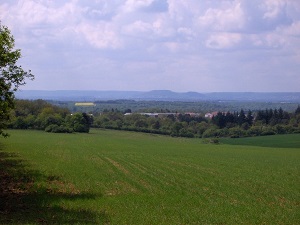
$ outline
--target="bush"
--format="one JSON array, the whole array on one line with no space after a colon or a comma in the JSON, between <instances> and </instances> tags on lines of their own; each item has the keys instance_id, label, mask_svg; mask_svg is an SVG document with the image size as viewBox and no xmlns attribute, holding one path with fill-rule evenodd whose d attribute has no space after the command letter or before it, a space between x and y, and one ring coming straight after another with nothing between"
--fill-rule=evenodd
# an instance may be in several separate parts
<instances>
[{"instance_id":1,"label":"bush","mask_svg":"<svg viewBox=\"0 0 300 225\"><path fill-rule=\"evenodd\" d=\"M211 138L209 142L209 143L214 144L219 144L220 143L218 138Z\"/></svg>"},{"instance_id":2,"label":"bush","mask_svg":"<svg viewBox=\"0 0 300 225\"><path fill-rule=\"evenodd\" d=\"M55 124L53 124L48 126L45 128L46 133L47 132L51 132L57 128L59 126Z\"/></svg>"},{"instance_id":3,"label":"bush","mask_svg":"<svg viewBox=\"0 0 300 225\"><path fill-rule=\"evenodd\" d=\"M73 128L74 132L87 133L89 132L89 127L86 126L82 124L77 123L75 124L74 124Z\"/></svg>"},{"instance_id":4,"label":"bush","mask_svg":"<svg viewBox=\"0 0 300 225\"><path fill-rule=\"evenodd\" d=\"M220 130L213 128L209 128L211 129L207 129L203 134L202 137L204 138L215 137L219 137L220 135Z\"/></svg>"},{"instance_id":5,"label":"bush","mask_svg":"<svg viewBox=\"0 0 300 225\"><path fill-rule=\"evenodd\" d=\"M248 130L246 131L248 132L246 132L248 136L260 136L262 132L262 127L260 126L253 126Z\"/></svg>"},{"instance_id":6,"label":"bush","mask_svg":"<svg viewBox=\"0 0 300 225\"><path fill-rule=\"evenodd\" d=\"M271 135L275 135L276 134L275 130L271 127L267 126L268 127L263 127L261 135L264 136Z\"/></svg>"},{"instance_id":7,"label":"bush","mask_svg":"<svg viewBox=\"0 0 300 225\"><path fill-rule=\"evenodd\" d=\"M287 131L284 126L278 124L278 125L275 126L276 132L278 134L286 134L287 132Z\"/></svg>"},{"instance_id":8,"label":"bush","mask_svg":"<svg viewBox=\"0 0 300 225\"><path fill-rule=\"evenodd\" d=\"M59 126L55 124L54 124L47 126L45 129L46 132L59 133L71 133L73 132L72 129L64 126L63 125Z\"/></svg>"},{"instance_id":9,"label":"bush","mask_svg":"<svg viewBox=\"0 0 300 225\"><path fill-rule=\"evenodd\" d=\"M194 134L193 133L189 131L184 128L182 128L179 132L179 136L183 137L192 138L194 137Z\"/></svg>"},{"instance_id":10,"label":"bush","mask_svg":"<svg viewBox=\"0 0 300 225\"><path fill-rule=\"evenodd\" d=\"M246 136L246 134L245 130L242 129L238 127L234 127L229 129L229 134L231 138L237 138Z\"/></svg>"},{"instance_id":11,"label":"bush","mask_svg":"<svg viewBox=\"0 0 300 225\"><path fill-rule=\"evenodd\" d=\"M214 138L206 139L204 138L202 142L205 144L219 144L220 143L219 138Z\"/></svg>"},{"instance_id":12,"label":"bush","mask_svg":"<svg viewBox=\"0 0 300 225\"><path fill-rule=\"evenodd\" d=\"M296 129L292 132L295 133L300 133L300 126L299 128L294 128Z\"/></svg>"},{"instance_id":13,"label":"bush","mask_svg":"<svg viewBox=\"0 0 300 225\"><path fill-rule=\"evenodd\" d=\"M17 117L13 124L12 125L14 129L26 129L28 128L27 124L24 119L23 117Z\"/></svg>"},{"instance_id":14,"label":"bush","mask_svg":"<svg viewBox=\"0 0 300 225\"><path fill-rule=\"evenodd\" d=\"M68 126L72 127L73 131L77 132L88 133L90 128L91 122L91 117L84 113L76 113L70 116L66 119L66 124L67 122Z\"/></svg>"}]
</instances>

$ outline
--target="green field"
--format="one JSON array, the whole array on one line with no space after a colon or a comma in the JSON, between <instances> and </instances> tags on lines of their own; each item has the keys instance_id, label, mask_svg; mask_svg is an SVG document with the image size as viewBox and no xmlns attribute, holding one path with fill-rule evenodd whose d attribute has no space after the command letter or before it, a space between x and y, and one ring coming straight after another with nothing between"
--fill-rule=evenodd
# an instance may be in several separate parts
<instances>
[{"instance_id":1,"label":"green field","mask_svg":"<svg viewBox=\"0 0 300 225\"><path fill-rule=\"evenodd\" d=\"M138 133L106 130L91 130L90 134L56 134L39 131L14 131L9 131L12 137L0 140L0 166L2 179L10 188L9 193L0 195L6 201L0 201L0 224L300 224L300 134L242 139L224 139L220 145L206 144L200 139L188 139ZM13 174L14 178L8 177Z\"/></svg>"}]
</instances>

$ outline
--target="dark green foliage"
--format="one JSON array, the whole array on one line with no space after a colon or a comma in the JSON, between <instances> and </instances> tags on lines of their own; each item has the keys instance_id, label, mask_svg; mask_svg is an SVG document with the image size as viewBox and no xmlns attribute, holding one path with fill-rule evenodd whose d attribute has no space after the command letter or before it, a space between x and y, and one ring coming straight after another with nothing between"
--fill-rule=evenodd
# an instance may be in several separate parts
<instances>
[{"instance_id":1,"label":"dark green foliage","mask_svg":"<svg viewBox=\"0 0 300 225\"><path fill-rule=\"evenodd\" d=\"M269 125L269 124L273 126L277 124L286 124L289 122L290 116L288 112L282 110L284 109L280 108L278 109L280 110L274 109L276 110L271 109L261 110L258 111L256 117L255 121L259 121L263 124Z\"/></svg>"},{"instance_id":2,"label":"dark green foliage","mask_svg":"<svg viewBox=\"0 0 300 225\"><path fill-rule=\"evenodd\" d=\"M245 130L242 129L238 127L232 127L234 128L230 128L229 131L229 136L232 138L237 138L246 136L246 134Z\"/></svg>"},{"instance_id":3,"label":"dark green foliage","mask_svg":"<svg viewBox=\"0 0 300 225\"><path fill-rule=\"evenodd\" d=\"M103 112L111 112L111 108L115 111L123 112L123 114L130 112L134 113L145 112L158 112L162 113L175 112L181 113L190 112L197 112L202 113L218 111L225 112L234 112L234 111L238 112L242 109L248 109L254 112L263 109L268 108L279 109L280 107L284 110L290 112L294 112L298 105L297 103L256 102L228 101L224 102L214 101L197 101L193 102L173 101L148 101L120 100L110 100L108 101L98 101L94 102L97 106L89 107L75 107L74 102L70 101L60 102L62 101L55 101L52 103L63 106L68 107L70 111L75 112L81 112L92 113L96 116Z\"/></svg>"},{"instance_id":4,"label":"dark green foliage","mask_svg":"<svg viewBox=\"0 0 300 225\"><path fill-rule=\"evenodd\" d=\"M220 143L218 138L211 138L209 142L213 144L219 144Z\"/></svg>"},{"instance_id":5,"label":"dark green foliage","mask_svg":"<svg viewBox=\"0 0 300 225\"><path fill-rule=\"evenodd\" d=\"M46 132L59 133L72 133L73 131L73 129L65 126L61 125L60 126L55 124L51 124L53 125L50 125L47 127L45 129Z\"/></svg>"},{"instance_id":6,"label":"dark green foliage","mask_svg":"<svg viewBox=\"0 0 300 225\"><path fill-rule=\"evenodd\" d=\"M300 106L299 104L296 110L295 109L295 113L296 115L300 114Z\"/></svg>"},{"instance_id":7,"label":"dark green foliage","mask_svg":"<svg viewBox=\"0 0 300 225\"><path fill-rule=\"evenodd\" d=\"M220 137L221 130L219 129L214 128L210 128L208 129L204 132L202 136L203 138L216 137Z\"/></svg>"},{"instance_id":8,"label":"dark green foliage","mask_svg":"<svg viewBox=\"0 0 300 225\"><path fill-rule=\"evenodd\" d=\"M11 120L9 124L9 128L20 129L36 129L43 130L51 125L55 125L60 126L64 124L66 115L71 114L67 109L62 108L52 105L47 102L43 100L37 100L33 101L25 100L15 100L15 108L11 114Z\"/></svg>"},{"instance_id":9,"label":"dark green foliage","mask_svg":"<svg viewBox=\"0 0 300 225\"><path fill-rule=\"evenodd\" d=\"M67 117L66 122L71 129L75 132L86 133L88 133L92 122L92 118L85 113L76 113Z\"/></svg>"},{"instance_id":10,"label":"dark green foliage","mask_svg":"<svg viewBox=\"0 0 300 225\"><path fill-rule=\"evenodd\" d=\"M248 126L252 126L254 118L251 110L248 110L247 116L246 117L246 121L244 121L250 125Z\"/></svg>"},{"instance_id":11,"label":"dark green foliage","mask_svg":"<svg viewBox=\"0 0 300 225\"><path fill-rule=\"evenodd\" d=\"M22 67L17 65L17 61L21 58L21 51L18 49L14 49L15 47L14 39L7 27L1 25L1 20L0 22L0 135L5 136L8 135L2 131L7 127L7 122L10 118L10 112L14 107L14 92L18 90L20 86L24 85L26 78L33 79L34 77L31 73L31 71L28 72L24 71Z\"/></svg>"},{"instance_id":12,"label":"dark green foliage","mask_svg":"<svg viewBox=\"0 0 300 225\"><path fill-rule=\"evenodd\" d=\"M194 134L190 131L184 128L182 128L181 130L180 128L179 135L178 136L182 137L193 138L194 136Z\"/></svg>"},{"instance_id":13,"label":"dark green foliage","mask_svg":"<svg viewBox=\"0 0 300 225\"><path fill-rule=\"evenodd\" d=\"M220 112L218 112L218 114L212 118L212 122L221 129L225 127L226 125L227 114L225 115L224 113Z\"/></svg>"},{"instance_id":14,"label":"dark green foliage","mask_svg":"<svg viewBox=\"0 0 300 225\"><path fill-rule=\"evenodd\" d=\"M11 115L11 121L9 124L9 128L18 129L33 129L44 130L47 132L58 133L62 133L81 132L88 133L90 128L93 123L93 117L85 113L76 113L72 115L67 109L55 106L43 100L37 100L33 101L25 100L16 100L15 103L16 106L14 110Z\"/></svg>"},{"instance_id":15,"label":"dark green foliage","mask_svg":"<svg viewBox=\"0 0 300 225\"><path fill-rule=\"evenodd\" d=\"M230 128L236 126L241 126L243 125L246 130L253 122L253 116L251 111L249 110L246 117L244 110L243 109L238 113L236 112L232 113L228 112L226 113L218 112L218 114L212 118L212 122L221 129L226 127Z\"/></svg>"},{"instance_id":16,"label":"dark green foliage","mask_svg":"<svg viewBox=\"0 0 300 225\"><path fill-rule=\"evenodd\" d=\"M24 117L18 117L18 119L17 117L12 125L11 123L11 127L15 129L28 129L28 125L25 121Z\"/></svg>"},{"instance_id":17,"label":"dark green foliage","mask_svg":"<svg viewBox=\"0 0 300 225\"><path fill-rule=\"evenodd\" d=\"M268 135L294 133L299 131L300 115L290 114L280 108L279 110L273 109L260 110L254 113L249 109L246 113L243 109L238 112L226 112L228 113L219 112L210 121L200 116L192 116L189 114L178 114L176 113L165 116L151 117L135 113L128 115L124 115L119 112L107 112L96 117L93 126L102 128L124 130L150 133L165 134L175 137L201 137L205 138L214 137L230 137L235 138L242 137Z\"/></svg>"},{"instance_id":18,"label":"dark green foliage","mask_svg":"<svg viewBox=\"0 0 300 225\"><path fill-rule=\"evenodd\" d=\"M86 113L75 113L72 115L67 109L52 105L46 101L40 100L33 101L17 100L15 111L11 114L12 120L9 127L16 129L35 129L46 130L49 132L68 132L71 130L74 132L89 132L90 127L94 127L119 130L123 130L140 132L170 135L174 137L202 137L206 138L213 137L230 137L235 138L242 137L281 134L295 133L299 132L300 115L286 112L282 108L259 110L255 112L242 110L233 112L219 112L211 119L207 119L197 114L181 113L177 113L162 115L150 114L152 115L135 113L125 115L117 109L112 109L97 115L93 116Z\"/></svg>"}]
</instances>

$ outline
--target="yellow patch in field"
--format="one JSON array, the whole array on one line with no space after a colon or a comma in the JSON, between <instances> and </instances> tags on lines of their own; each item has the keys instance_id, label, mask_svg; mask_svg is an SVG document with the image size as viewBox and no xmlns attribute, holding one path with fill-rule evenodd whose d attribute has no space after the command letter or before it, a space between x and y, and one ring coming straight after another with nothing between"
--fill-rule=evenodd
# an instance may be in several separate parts
<instances>
[{"instance_id":1,"label":"yellow patch in field","mask_svg":"<svg viewBox=\"0 0 300 225\"><path fill-rule=\"evenodd\" d=\"M85 102L81 103L75 103L75 106L84 106L88 107L91 106L95 106L95 104L93 103L88 102Z\"/></svg>"}]
</instances>

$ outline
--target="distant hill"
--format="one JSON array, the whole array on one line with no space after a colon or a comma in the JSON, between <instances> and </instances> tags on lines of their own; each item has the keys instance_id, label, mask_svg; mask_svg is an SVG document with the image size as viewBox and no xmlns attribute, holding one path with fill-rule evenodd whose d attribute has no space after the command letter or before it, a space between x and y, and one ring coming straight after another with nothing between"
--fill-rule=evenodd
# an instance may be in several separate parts
<instances>
[{"instance_id":1,"label":"distant hill","mask_svg":"<svg viewBox=\"0 0 300 225\"><path fill-rule=\"evenodd\" d=\"M19 99L42 99L49 100L72 101L90 101L109 100L126 99L130 100L173 101L240 101L263 102L281 102L300 103L300 92L276 92L272 93L268 92L264 93L260 92L219 92L209 93L187 92L175 92L168 90L155 90L146 92L138 91L72 91L66 90L50 91L25 90L16 92L16 97Z\"/></svg>"},{"instance_id":2,"label":"distant hill","mask_svg":"<svg viewBox=\"0 0 300 225\"><path fill-rule=\"evenodd\" d=\"M160 100L177 101L181 101L179 100L186 101L192 101L190 100L196 101L205 100L205 95L200 93L194 92L188 92L180 93L167 90L155 90L147 92L141 93L140 93L134 97L141 99L142 100Z\"/></svg>"}]
</instances>

